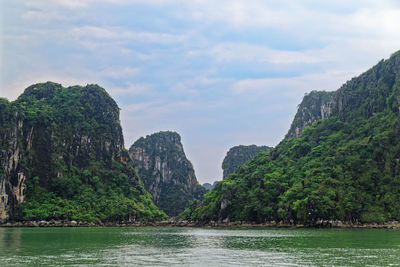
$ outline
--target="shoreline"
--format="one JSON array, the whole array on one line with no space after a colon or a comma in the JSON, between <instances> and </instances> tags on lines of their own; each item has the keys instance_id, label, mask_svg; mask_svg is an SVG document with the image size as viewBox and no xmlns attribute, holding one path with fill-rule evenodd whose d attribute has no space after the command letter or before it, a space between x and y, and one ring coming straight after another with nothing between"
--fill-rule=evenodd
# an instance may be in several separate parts
<instances>
[{"instance_id":1,"label":"shoreline","mask_svg":"<svg viewBox=\"0 0 400 267\"><path fill-rule=\"evenodd\" d=\"M241 228L245 229L256 228L261 229L276 228L299 229L393 229L400 230L400 222L396 221L381 223L358 223L335 221L321 221L314 225L294 224L290 224L271 222L262 223L246 222L215 222L203 223L183 221L138 222L116 223L106 222L108 223L92 223L72 221L27 221L25 222L9 222L0 224L0 228L22 228L31 227L35 228L56 227L60 228L65 227L69 228L80 227L184 227L215 228Z\"/></svg>"}]
</instances>

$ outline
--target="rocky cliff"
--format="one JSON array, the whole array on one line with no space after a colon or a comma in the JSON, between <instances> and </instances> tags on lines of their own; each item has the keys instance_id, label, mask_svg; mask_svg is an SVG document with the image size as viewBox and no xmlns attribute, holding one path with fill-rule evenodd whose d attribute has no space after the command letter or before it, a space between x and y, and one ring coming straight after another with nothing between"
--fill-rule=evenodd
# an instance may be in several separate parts
<instances>
[{"instance_id":1,"label":"rocky cliff","mask_svg":"<svg viewBox=\"0 0 400 267\"><path fill-rule=\"evenodd\" d=\"M314 122L319 120L327 118L332 115L335 107L336 107L335 94L334 92L317 91L313 91L305 95L300 105L294 119L288 132L286 138L298 137L304 131L305 127L310 125Z\"/></svg>"},{"instance_id":2,"label":"rocky cliff","mask_svg":"<svg viewBox=\"0 0 400 267\"><path fill-rule=\"evenodd\" d=\"M23 203L25 192L26 173L22 166L22 154L20 151L17 136L21 135L23 123L23 121L18 118L18 113L6 99L0 99L0 149L1 147L0 156L0 164L1 168L0 179L0 221L3 222L12 216L14 212L14 207L19 203ZM28 137L28 142L30 141Z\"/></svg>"},{"instance_id":3,"label":"rocky cliff","mask_svg":"<svg viewBox=\"0 0 400 267\"><path fill-rule=\"evenodd\" d=\"M230 174L234 172L237 168L241 166L245 163L253 158L261 152L266 152L273 148L266 146L247 145L249 146L240 145L230 148L225 157L222 164L223 174L223 180Z\"/></svg>"},{"instance_id":4,"label":"rocky cliff","mask_svg":"<svg viewBox=\"0 0 400 267\"><path fill-rule=\"evenodd\" d=\"M350 113L364 105L362 112L368 116L381 112L385 107L385 102L390 93L390 88L394 85L397 68L399 55L394 55L390 61L381 61L370 70L357 77L352 79L344 84L337 90L332 92L320 91L313 91L305 95L298 108L296 115L285 138L299 137L307 126L309 126L313 123L331 116L336 115L344 118L350 115ZM373 90L377 87L381 87L381 90Z\"/></svg>"},{"instance_id":5,"label":"rocky cliff","mask_svg":"<svg viewBox=\"0 0 400 267\"><path fill-rule=\"evenodd\" d=\"M336 220L358 223L381 223L400 220L400 55L398 51L388 59L380 62L369 70L347 82L335 92L312 92L305 96L286 138L268 153L261 153L231 174L208 193L202 204L192 206L181 215L182 218L198 221L245 221L262 222L271 221L291 224L324 225Z\"/></svg>"},{"instance_id":6,"label":"rocky cliff","mask_svg":"<svg viewBox=\"0 0 400 267\"><path fill-rule=\"evenodd\" d=\"M203 187L198 184L193 167L190 161L186 158L181 141L181 137L175 132L164 131L156 133L137 140L130 148L129 152L134 160L139 175L144 183L145 187L151 194L156 205L170 216L176 216L186 208L190 202L196 199L201 199L205 191Z\"/></svg>"},{"instance_id":7,"label":"rocky cliff","mask_svg":"<svg viewBox=\"0 0 400 267\"><path fill-rule=\"evenodd\" d=\"M73 219L85 221L118 221L138 219L156 219L165 216L155 207L134 170L132 161L124 146L122 131L119 120L119 107L104 89L96 85L76 86L65 88L59 84L49 82L30 86L16 101L12 102L2 99L0 103L0 167L0 220L28 220ZM119 208L116 204L121 200L127 207Z\"/></svg>"}]
</instances>

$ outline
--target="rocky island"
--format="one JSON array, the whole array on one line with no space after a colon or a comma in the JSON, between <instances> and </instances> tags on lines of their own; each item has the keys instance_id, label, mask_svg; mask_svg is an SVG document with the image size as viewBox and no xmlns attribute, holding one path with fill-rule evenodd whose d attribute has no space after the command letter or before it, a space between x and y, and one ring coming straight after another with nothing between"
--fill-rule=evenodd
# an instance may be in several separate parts
<instances>
[{"instance_id":1,"label":"rocky island","mask_svg":"<svg viewBox=\"0 0 400 267\"><path fill-rule=\"evenodd\" d=\"M175 132L165 131L156 133L140 138L130 147L129 152L134 160L134 164L145 186L145 189L149 191L153 198L155 204L169 216L176 216L189 206L192 201L201 199L206 191L197 181L192 163L186 158L181 141L180 135Z\"/></svg>"}]
</instances>

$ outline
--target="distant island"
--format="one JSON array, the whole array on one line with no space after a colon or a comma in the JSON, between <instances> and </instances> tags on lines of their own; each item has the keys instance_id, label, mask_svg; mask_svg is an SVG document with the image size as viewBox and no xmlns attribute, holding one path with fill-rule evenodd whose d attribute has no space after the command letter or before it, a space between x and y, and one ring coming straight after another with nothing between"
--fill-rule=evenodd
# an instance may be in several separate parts
<instances>
[{"instance_id":1,"label":"distant island","mask_svg":"<svg viewBox=\"0 0 400 267\"><path fill-rule=\"evenodd\" d=\"M139 139L130 147L129 152L134 162L134 166L137 168L139 176L144 183L146 190L150 192L156 205L169 216L176 216L186 209L193 200L201 200L206 192L205 188L199 184L196 178L192 163L186 157L179 133L168 131L163 131L146 136Z\"/></svg>"}]
</instances>

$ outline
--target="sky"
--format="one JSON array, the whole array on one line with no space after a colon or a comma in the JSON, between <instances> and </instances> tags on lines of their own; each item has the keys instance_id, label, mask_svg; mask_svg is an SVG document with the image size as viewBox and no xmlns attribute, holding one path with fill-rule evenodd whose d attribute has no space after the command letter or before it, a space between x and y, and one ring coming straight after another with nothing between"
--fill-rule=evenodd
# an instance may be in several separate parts
<instances>
[{"instance_id":1,"label":"sky","mask_svg":"<svg viewBox=\"0 0 400 267\"><path fill-rule=\"evenodd\" d=\"M0 96L14 101L30 84L48 81L58 82L64 86L98 84L106 89L121 107L121 120L127 149L139 137L163 130L177 131L181 136L186 155L193 164L199 183L211 182L222 179L221 163L230 146L251 144L276 146L283 138L305 93L315 90L335 90L348 80L365 71L400 48L400 4L390 0L338 0L334 1L292 0L271 1L267 0L100 0L0 0Z\"/></svg>"}]
</instances>

